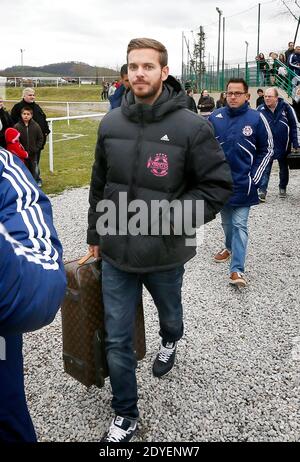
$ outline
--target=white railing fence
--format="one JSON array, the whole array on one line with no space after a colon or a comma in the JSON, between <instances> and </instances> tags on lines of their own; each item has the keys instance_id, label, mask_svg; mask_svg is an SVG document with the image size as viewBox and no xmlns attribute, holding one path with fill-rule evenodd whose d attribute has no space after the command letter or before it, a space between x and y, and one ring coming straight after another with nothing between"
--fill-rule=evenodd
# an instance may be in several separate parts
<instances>
[{"instance_id":1,"label":"white railing fence","mask_svg":"<svg viewBox=\"0 0 300 462\"><path fill-rule=\"evenodd\" d=\"M108 111L109 107L109 102L105 101L53 101L39 100L38 103L42 107L45 112L49 111L61 113L66 115L68 121L68 125L70 125L69 119L73 115L80 115L80 113L86 114L90 112L95 113ZM12 103L14 104L20 101L18 100L13 100L3 99L4 102Z\"/></svg>"},{"instance_id":2,"label":"white railing fence","mask_svg":"<svg viewBox=\"0 0 300 462\"><path fill-rule=\"evenodd\" d=\"M25 77L15 76L7 77L6 84L8 86L15 87L36 86L34 87L43 86L53 86L60 87L58 86L78 85L79 87L82 85L98 85L102 86L103 82L111 82L119 78L119 72L115 75L110 75L104 76L96 75L93 77L89 76L69 77L71 76L59 77L37 77Z\"/></svg>"},{"instance_id":3,"label":"white railing fence","mask_svg":"<svg viewBox=\"0 0 300 462\"><path fill-rule=\"evenodd\" d=\"M102 113L90 114L75 116L63 117L47 118L47 120L49 124L50 133L48 138L49 148L49 169L53 174L54 170L54 157L53 138L54 130L53 126L53 122L58 121L66 120L75 119L96 118L101 118L107 113L105 112L100 112Z\"/></svg>"}]
</instances>

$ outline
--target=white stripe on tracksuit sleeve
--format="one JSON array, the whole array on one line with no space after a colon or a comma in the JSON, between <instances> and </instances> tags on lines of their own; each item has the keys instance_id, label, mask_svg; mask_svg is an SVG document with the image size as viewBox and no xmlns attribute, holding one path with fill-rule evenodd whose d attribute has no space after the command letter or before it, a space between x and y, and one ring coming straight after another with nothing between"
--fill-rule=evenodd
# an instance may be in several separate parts
<instances>
[{"instance_id":1,"label":"white stripe on tracksuit sleeve","mask_svg":"<svg viewBox=\"0 0 300 462\"><path fill-rule=\"evenodd\" d=\"M62 259L62 250L52 220L51 206L48 198L36 186L33 179L22 162L4 149L0 149L0 295L0 336L19 334L38 329L51 322L59 308L65 291L66 282Z\"/></svg>"},{"instance_id":2,"label":"white stripe on tracksuit sleeve","mask_svg":"<svg viewBox=\"0 0 300 462\"><path fill-rule=\"evenodd\" d=\"M266 155L264 157L258 167L253 178L253 183L258 184L259 183L262 177L264 171L270 160L273 155L274 148L273 139L272 133L269 125L265 117L260 112L260 116L264 124L265 128L267 132L268 140L268 147Z\"/></svg>"}]
</instances>

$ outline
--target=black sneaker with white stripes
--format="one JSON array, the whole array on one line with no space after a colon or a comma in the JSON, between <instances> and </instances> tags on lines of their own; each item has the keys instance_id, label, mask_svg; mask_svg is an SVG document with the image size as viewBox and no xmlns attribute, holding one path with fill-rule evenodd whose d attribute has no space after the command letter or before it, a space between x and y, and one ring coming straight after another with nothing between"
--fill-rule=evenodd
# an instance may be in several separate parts
<instances>
[{"instance_id":1,"label":"black sneaker with white stripes","mask_svg":"<svg viewBox=\"0 0 300 462\"><path fill-rule=\"evenodd\" d=\"M177 342L166 342L162 340L160 349L153 364L153 375L156 377L161 377L166 374L171 370L173 366L175 361L176 349Z\"/></svg>"},{"instance_id":2,"label":"black sneaker with white stripes","mask_svg":"<svg viewBox=\"0 0 300 462\"><path fill-rule=\"evenodd\" d=\"M101 442L128 442L131 440L137 429L137 420L125 418L126 417L117 416L113 419L108 431L104 435L101 440Z\"/></svg>"}]
</instances>

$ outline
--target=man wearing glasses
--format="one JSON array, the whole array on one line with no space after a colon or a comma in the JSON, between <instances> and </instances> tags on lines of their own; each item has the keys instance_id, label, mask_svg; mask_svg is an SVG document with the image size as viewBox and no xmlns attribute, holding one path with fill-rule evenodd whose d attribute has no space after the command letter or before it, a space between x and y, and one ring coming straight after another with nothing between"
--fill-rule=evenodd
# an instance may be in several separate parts
<instances>
[{"instance_id":1,"label":"man wearing glasses","mask_svg":"<svg viewBox=\"0 0 300 462\"><path fill-rule=\"evenodd\" d=\"M209 118L215 130L215 135L223 149L230 166L234 185L234 191L230 199L221 211L222 225L225 236L225 248L217 253L214 257L215 262L221 263L231 259L229 283L238 287L246 287L246 282L244 275L245 262L248 237L248 220L250 207L259 203L257 190L259 186L265 169L273 154L273 137L267 121L263 114L251 109L248 102L250 97L247 83L241 78L232 78L227 82L226 95L227 106L214 111Z\"/></svg>"}]
</instances>

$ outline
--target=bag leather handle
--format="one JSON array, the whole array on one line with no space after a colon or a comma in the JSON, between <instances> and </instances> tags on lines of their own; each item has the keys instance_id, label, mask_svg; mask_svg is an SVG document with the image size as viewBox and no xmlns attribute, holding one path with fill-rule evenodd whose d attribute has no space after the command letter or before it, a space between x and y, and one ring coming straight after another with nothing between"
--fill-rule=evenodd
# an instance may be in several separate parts
<instances>
[{"instance_id":1,"label":"bag leather handle","mask_svg":"<svg viewBox=\"0 0 300 462\"><path fill-rule=\"evenodd\" d=\"M92 252L88 252L88 254L87 254L81 258L78 262L78 265L82 265L88 261L92 256L93 258L93 254Z\"/></svg>"}]
</instances>

